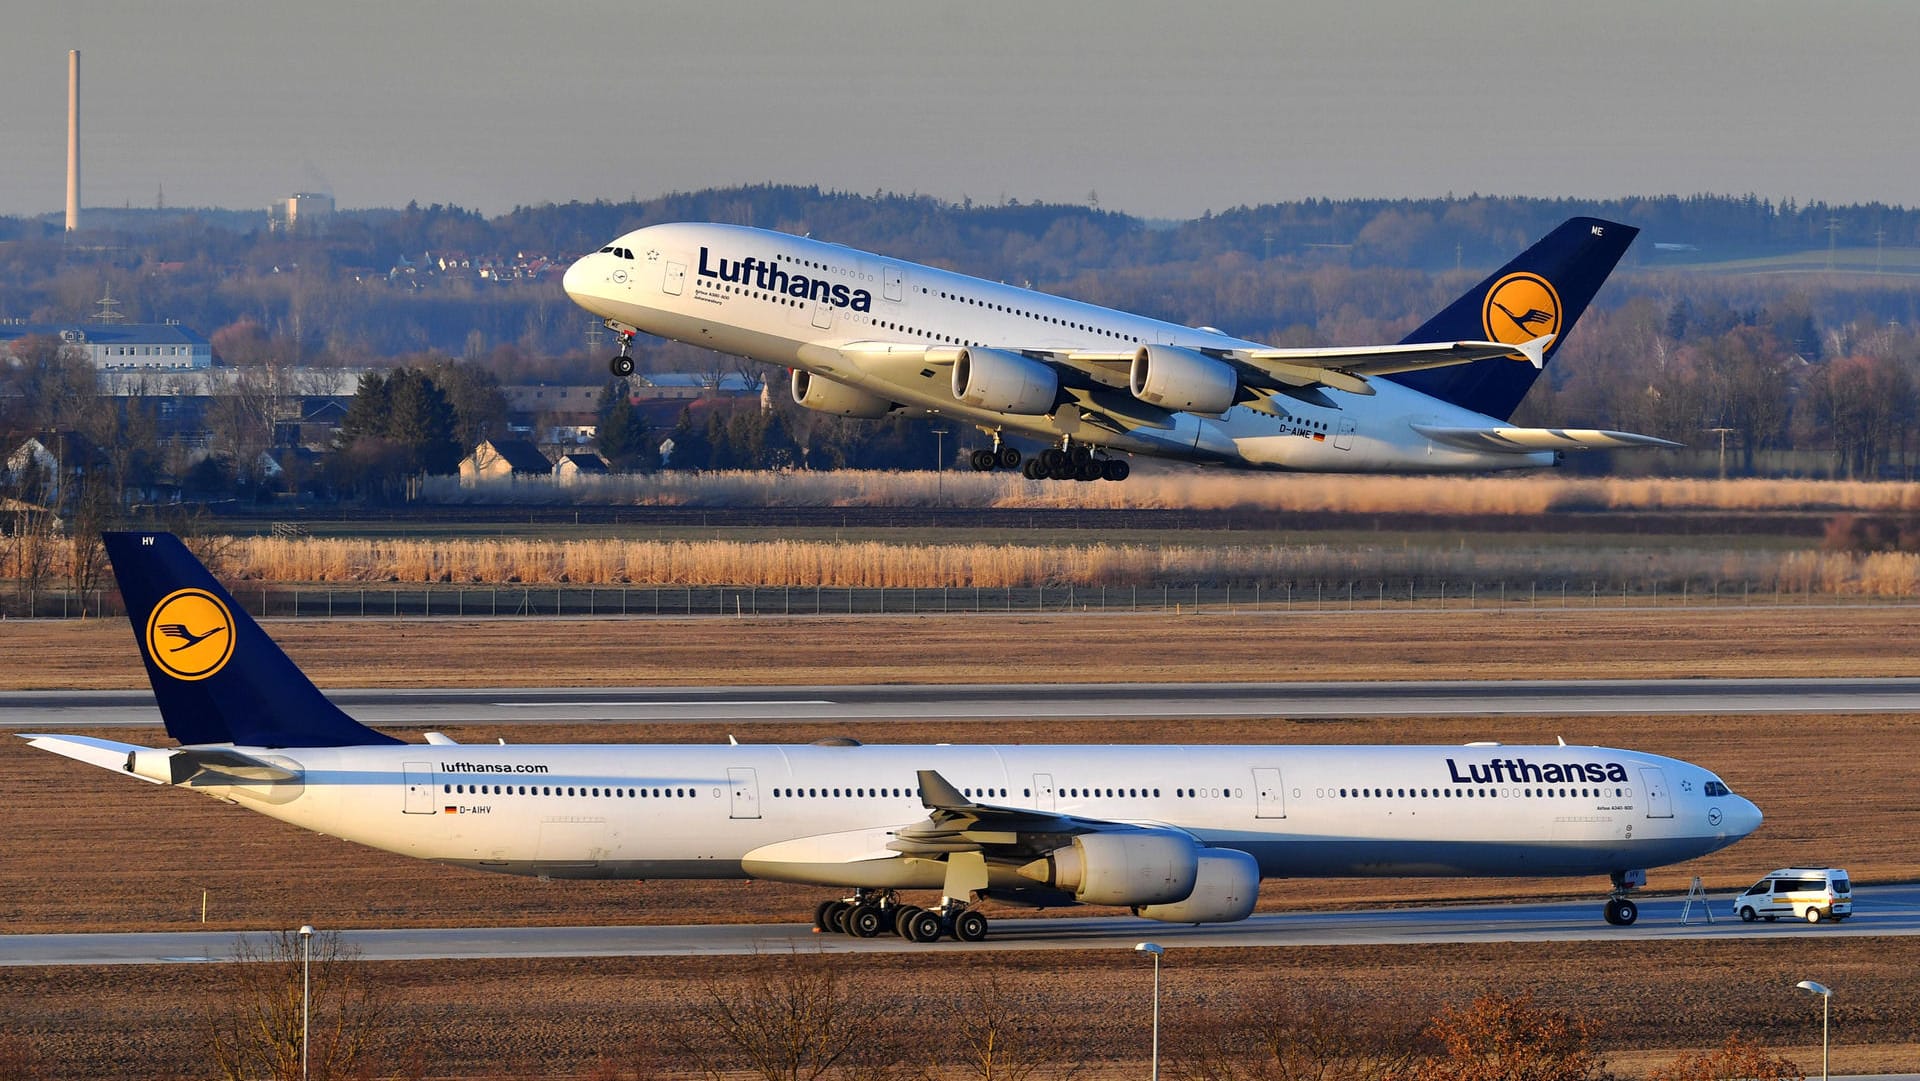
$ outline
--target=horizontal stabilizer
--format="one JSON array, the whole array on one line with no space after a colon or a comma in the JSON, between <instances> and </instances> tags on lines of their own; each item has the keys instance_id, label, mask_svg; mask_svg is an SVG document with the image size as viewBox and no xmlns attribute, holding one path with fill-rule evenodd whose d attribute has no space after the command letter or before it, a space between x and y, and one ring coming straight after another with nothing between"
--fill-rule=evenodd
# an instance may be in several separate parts
<instances>
[{"instance_id":1,"label":"horizontal stabilizer","mask_svg":"<svg viewBox=\"0 0 1920 1081\"><path fill-rule=\"evenodd\" d=\"M132 773L128 768L131 756L142 752L155 753L154 749L84 736L39 734L21 734L30 746L118 773ZM149 783L169 783L166 778L139 773L131 774Z\"/></svg>"},{"instance_id":2,"label":"horizontal stabilizer","mask_svg":"<svg viewBox=\"0 0 1920 1081\"><path fill-rule=\"evenodd\" d=\"M1644 448L1680 448L1683 444L1648 435L1599 429L1527 428L1511 427L1455 427L1415 424L1411 427L1420 434L1436 442L1471 451L1516 454L1544 451Z\"/></svg>"}]
</instances>

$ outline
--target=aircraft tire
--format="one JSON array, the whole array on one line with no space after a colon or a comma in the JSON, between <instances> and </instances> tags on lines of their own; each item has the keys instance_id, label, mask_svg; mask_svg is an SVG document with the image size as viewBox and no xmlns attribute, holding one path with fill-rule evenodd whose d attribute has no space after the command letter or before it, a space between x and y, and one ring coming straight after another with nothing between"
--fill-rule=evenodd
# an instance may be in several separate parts
<instances>
[{"instance_id":1,"label":"aircraft tire","mask_svg":"<svg viewBox=\"0 0 1920 1081\"><path fill-rule=\"evenodd\" d=\"M960 913L954 918L953 933L957 940L965 942L982 942L987 936L989 925L985 916L976 911L969 910Z\"/></svg>"},{"instance_id":2,"label":"aircraft tire","mask_svg":"<svg viewBox=\"0 0 1920 1081\"><path fill-rule=\"evenodd\" d=\"M1100 480L1103 475L1103 468L1101 462L1090 458L1077 461L1074 465L1073 479L1080 482L1088 482Z\"/></svg>"},{"instance_id":3,"label":"aircraft tire","mask_svg":"<svg viewBox=\"0 0 1920 1081\"><path fill-rule=\"evenodd\" d=\"M1126 461L1119 459L1108 459L1102 463L1102 470L1103 480L1117 482L1126 480L1130 473L1130 466Z\"/></svg>"},{"instance_id":4,"label":"aircraft tire","mask_svg":"<svg viewBox=\"0 0 1920 1081\"><path fill-rule=\"evenodd\" d=\"M1003 445L998 449L997 463L1000 468L1010 470L1020 467L1022 463L1022 455L1018 449L1009 445Z\"/></svg>"},{"instance_id":5,"label":"aircraft tire","mask_svg":"<svg viewBox=\"0 0 1920 1081\"><path fill-rule=\"evenodd\" d=\"M633 359L629 356L619 355L611 359L609 366L611 373L618 378L626 378L632 375L635 367Z\"/></svg>"},{"instance_id":6,"label":"aircraft tire","mask_svg":"<svg viewBox=\"0 0 1920 1081\"><path fill-rule=\"evenodd\" d=\"M906 923L905 937L910 941L918 943L929 943L937 940L942 932L942 921L937 913L917 908Z\"/></svg>"},{"instance_id":7,"label":"aircraft tire","mask_svg":"<svg viewBox=\"0 0 1920 1081\"><path fill-rule=\"evenodd\" d=\"M908 933L911 921L922 910L916 906L908 905L901 905L893 908L892 927L893 933L899 937L911 940Z\"/></svg>"},{"instance_id":8,"label":"aircraft tire","mask_svg":"<svg viewBox=\"0 0 1920 1081\"><path fill-rule=\"evenodd\" d=\"M848 931L853 937L864 938L873 938L879 934L883 926L883 914L878 907L870 904L863 904L853 907L846 919Z\"/></svg>"},{"instance_id":9,"label":"aircraft tire","mask_svg":"<svg viewBox=\"0 0 1920 1081\"><path fill-rule=\"evenodd\" d=\"M1636 922L1638 914L1637 905L1629 899L1617 898L1608 901L1604 910L1604 917L1607 923L1617 926L1629 926Z\"/></svg>"},{"instance_id":10,"label":"aircraft tire","mask_svg":"<svg viewBox=\"0 0 1920 1081\"><path fill-rule=\"evenodd\" d=\"M1037 456L1043 469L1050 474L1057 470L1060 466L1070 461L1069 455L1057 448L1048 447Z\"/></svg>"},{"instance_id":11,"label":"aircraft tire","mask_svg":"<svg viewBox=\"0 0 1920 1081\"><path fill-rule=\"evenodd\" d=\"M987 472L993 470L998 463L997 457L992 450L983 448L974 450L970 457L970 463L973 469L978 472Z\"/></svg>"},{"instance_id":12,"label":"aircraft tire","mask_svg":"<svg viewBox=\"0 0 1920 1081\"><path fill-rule=\"evenodd\" d=\"M1038 458L1029 458L1022 464L1021 469L1023 475L1026 479L1033 480L1043 479Z\"/></svg>"},{"instance_id":13,"label":"aircraft tire","mask_svg":"<svg viewBox=\"0 0 1920 1081\"><path fill-rule=\"evenodd\" d=\"M848 934L847 918L854 906L846 901L835 901L833 907L829 912L829 926L832 931L842 934Z\"/></svg>"},{"instance_id":14,"label":"aircraft tire","mask_svg":"<svg viewBox=\"0 0 1920 1081\"><path fill-rule=\"evenodd\" d=\"M816 906L814 917L814 929L816 933L824 933L831 930L830 909L836 902L832 900L826 900Z\"/></svg>"}]
</instances>

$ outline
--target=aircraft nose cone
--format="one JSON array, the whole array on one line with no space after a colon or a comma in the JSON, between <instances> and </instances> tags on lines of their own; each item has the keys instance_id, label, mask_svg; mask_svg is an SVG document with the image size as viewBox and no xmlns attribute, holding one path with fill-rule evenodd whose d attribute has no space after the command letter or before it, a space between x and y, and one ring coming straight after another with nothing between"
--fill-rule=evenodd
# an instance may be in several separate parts
<instances>
[{"instance_id":1,"label":"aircraft nose cone","mask_svg":"<svg viewBox=\"0 0 1920 1081\"><path fill-rule=\"evenodd\" d=\"M581 300L588 287L591 273L587 266L593 256L587 256L575 261L564 273L562 283L563 289L569 297L577 301Z\"/></svg>"},{"instance_id":2,"label":"aircraft nose cone","mask_svg":"<svg viewBox=\"0 0 1920 1081\"><path fill-rule=\"evenodd\" d=\"M1758 829L1763 819L1763 814L1757 806L1744 798L1736 799L1734 806L1729 808L1727 826L1729 833L1735 836L1745 837Z\"/></svg>"}]
</instances>

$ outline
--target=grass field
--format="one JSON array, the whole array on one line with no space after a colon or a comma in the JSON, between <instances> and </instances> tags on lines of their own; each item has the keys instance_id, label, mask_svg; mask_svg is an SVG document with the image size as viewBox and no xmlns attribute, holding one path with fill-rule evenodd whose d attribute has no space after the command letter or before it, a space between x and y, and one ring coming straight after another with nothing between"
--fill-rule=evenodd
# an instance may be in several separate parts
<instances>
[{"instance_id":1,"label":"grass field","mask_svg":"<svg viewBox=\"0 0 1920 1081\"><path fill-rule=\"evenodd\" d=\"M1873 608L1843 611L1265 616L567 622L275 623L272 630L322 686L943 681L962 679L1229 679L1920 674L1920 657L1887 645L1912 639L1912 612ZM671 922L717 918L803 920L823 891L765 883L548 883L434 867L293 829L189 793L151 788L3 740L0 753L9 798L0 802L0 919L10 931L197 927L203 890L217 928ZM1837 1072L1920 1064L1918 944L1789 933L1761 942L1193 951L1168 960L1169 1020L1284 981L1318 995L1360 995L1405 1011L1430 1010L1496 987L1594 1017L1614 1064L1631 1073L1739 1029L1808 1063L1813 1016L1790 983L1811 976L1836 987ZM1770 813L1763 831L1729 851L1654 875L1653 888L1678 891L1694 873L1722 892L1773 866L1806 862L1848 865L1862 884L1920 876L1920 823L1909 796L1920 731L1905 717L1511 718L1353 721L1005 722L973 725L968 738L1024 742L1534 742L1556 738L1644 749L1706 763ZM425 1054L433 1076L656 1076L671 1072L644 1036L692 1015L690 989L744 975L752 960L585 959L369 965L404 1003L395 1028ZM0 1015L66 1077L187 1076L201 1060L196 1024L181 1008L218 994L222 978L211 968L84 969L0 970ZM1140 964L1135 957L1085 954L981 956L939 966L916 954L877 961L846 977L922 1024L942 1025L970 980L993 977L1019 1003L1056 1064L1084 1061L1090 1077L1137 1076L1145 1070ZM136 687L143 681L124 622L0 623L0 687ZM1599 881L1335 881L1314 884L1316 905L1378 904L1393 900L1602 895ZM457 739L723 741L725 726L693 725L452 731ZM953 739L951 725L834 724L755 730L756 740L847 734L873 742ZM1021 665L980 667L981 642L1020 642ZM544 644L527 664L474 663L520 646L532 626ZM158 732L126 732L116 738L161 744Z\"/></svg>"}]
</instances>

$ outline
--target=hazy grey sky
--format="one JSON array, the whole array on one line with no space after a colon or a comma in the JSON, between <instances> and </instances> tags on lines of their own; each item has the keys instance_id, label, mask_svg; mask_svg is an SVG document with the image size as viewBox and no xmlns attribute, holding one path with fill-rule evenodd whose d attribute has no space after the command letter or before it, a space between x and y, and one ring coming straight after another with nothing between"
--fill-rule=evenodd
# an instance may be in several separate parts
<instances>
[{"instance_id":1,"label":"hazy grey sky","mask_svg":"<svg viewBox=\"0 0 1920 1081\"><path fill-rule=\"evenodd\" d=\"M494 215L518 204L630 196L765 181L930 194L947 199L1085 201L1141 215L1189 217L1210 209L1303 197L1418 196L1473 192L1551 196L1753 192L1765 197L1920 204L1920 143L1913 118L1920 91L1920 2L1639 1L1371 0L1050 3L1038 0L658 4L641 0L309 0L22 0L0 18L0 214L52 212L64 207L66 50L82 50L86 205L202 205L254 208L298 190L331 191L342 208L450 201Z\"/></svg>"}]
</instances>

